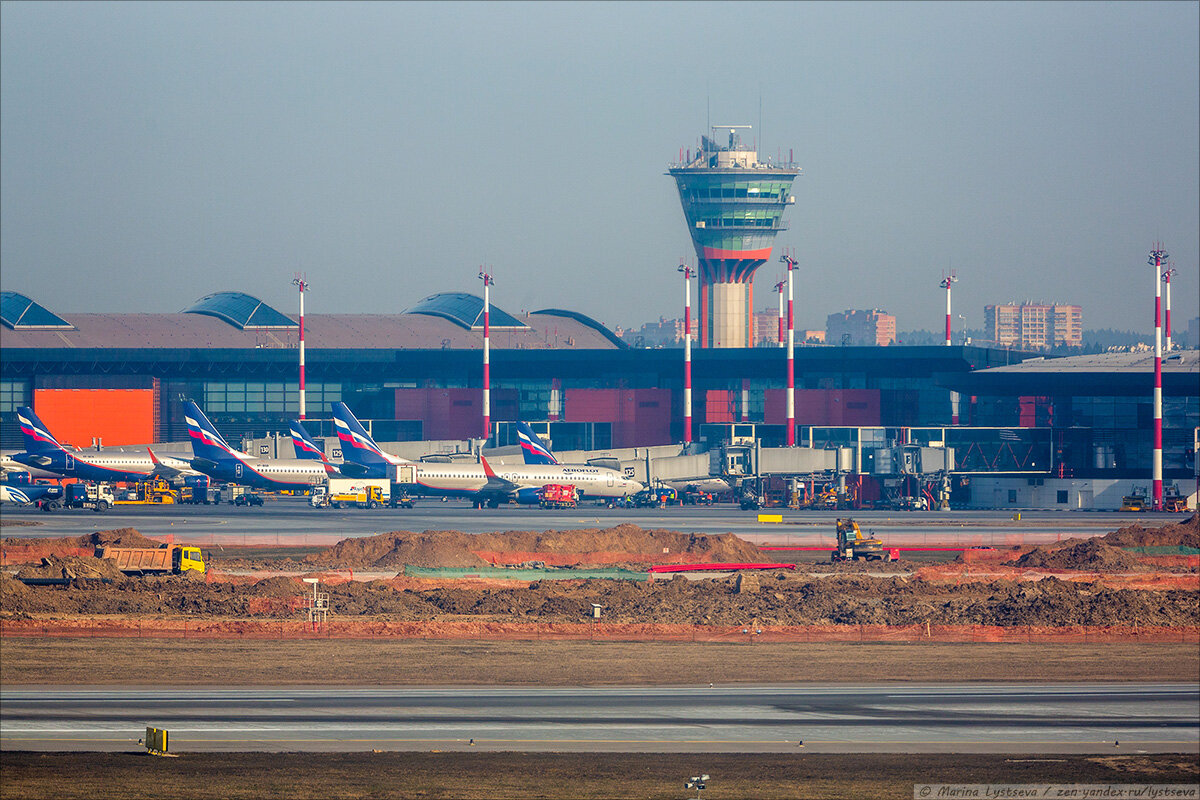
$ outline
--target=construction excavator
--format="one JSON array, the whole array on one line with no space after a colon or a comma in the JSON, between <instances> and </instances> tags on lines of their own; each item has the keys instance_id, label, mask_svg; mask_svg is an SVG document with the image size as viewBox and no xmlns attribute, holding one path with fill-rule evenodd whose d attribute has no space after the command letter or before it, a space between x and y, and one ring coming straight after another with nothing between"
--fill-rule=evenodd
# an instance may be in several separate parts
<instances>
[{"instance_id":1,"label":"construction excavator","mask_svg":"<svg viewBox=\"0 0 1200 800\"><path fill-rule=\"evenodd\" d=\"M838 518L836 522L837 528L837 548L831 553L831 561L835 563L850 560L878 560L891 561L893 557L893 550L885 549L881 540L873 537L864 537L859 525L852 519L844 519Z\"/></svg>"}]
</instances>

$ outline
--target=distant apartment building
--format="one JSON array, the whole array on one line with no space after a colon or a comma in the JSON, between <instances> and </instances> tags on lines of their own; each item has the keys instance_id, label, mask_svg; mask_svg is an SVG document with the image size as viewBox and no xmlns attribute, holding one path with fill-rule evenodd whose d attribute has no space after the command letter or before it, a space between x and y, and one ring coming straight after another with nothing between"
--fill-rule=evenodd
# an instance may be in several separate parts
<instances>
[{"instance_id":1,"label":"distant apartment building","mask_svg":"<svg viewBox=\"0 0 1200 800\"><path fill-rule=\"evenodd\" d=\"M616 335L632 347L667 347L682 346L684 333L684 319L666 319L661 317L658 321L643 324L639 329L623 329L618 327L615 331ZM698 328L697 319L693 317L691 326L694 345L697 340Z\"/></svg>"},{"instance_id":2,"label":"distant apartment building","mask_svg":"<svg viewBox=\"0 0 1200 800\"><path fill-rule=\"evenodd\" d=\"M878 309L870 310L849 310L827 316L826 335L826 342L833 345L880 346L893 344L896 340L896 318Z\"/></svg>"},{"instance_id":3,"label":"distant apartment building","mask_svg":"<svg viewBox=\"0 0 1200 800\"><path fill-rule=\"evenodd\" d=\"M1082 308L1077 305L1034 303L985 305L985 335L991 341L999 345L1033 349L1048 349L1058 347L1080 347L1082 343Z\"/></svg>"},{"instance_id":4,"label":"distant apartment building","mask_svg":"<svg viewBox=\"0 0 1200 800\"><path fill-rule=\"evenodd\" d=\"M781 340L786 344L786 318L785 318L782 338L780 334L780 319L778 309L765 309L754 313L755 335L754 347L779 347ZM796 345L825 343L825 331L796 328L794 332L794 338Z\"/></svg>"}]
</instances>

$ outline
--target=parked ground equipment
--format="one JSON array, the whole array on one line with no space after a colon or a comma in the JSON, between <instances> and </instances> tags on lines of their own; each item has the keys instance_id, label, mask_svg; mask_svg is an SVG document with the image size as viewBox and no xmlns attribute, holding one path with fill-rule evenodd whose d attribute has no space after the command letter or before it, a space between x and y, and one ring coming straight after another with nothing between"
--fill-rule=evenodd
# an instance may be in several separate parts
<instances>
[{"instance_id":1,"label":"parked ground equipment","mask_svg":"<svg viewBox=\"0 0 1200 800\"><path fill-rule=\"evenodd\" d=\"M873 537L864 537L858 524L852 519L844 519L838 518L836 522L837 542L837 548L831 553L831 562L837 562L851 560L878 560L891 561L893 557L893 551L884 548L882 541Z\"/></svg>"},{"instance_id":2,"label":"parked ground equipment","mask_svg":"<svg viewBox=\"0 0 1200 800\"><path fill-rule=\"evenodd\" d=\"M172 489L166 480L159 478L134 484L129 488L120 493L115 503L121 505L146 504L174 504L180 502L179 493Z\"/></svg>"},{"instance_id":3,"label":"parked ground equipment","mask_svg":"<svg viewBox=\"0 0 1200 800\"><path fill-rule=\"evenodd\" d=\"M538 495L540 508L577 508L577 492L575 486L568 484L547 484L540 489Z\"/></svg>"},{"instance_id":4,"label":"parked ground equipment","mask_svg":"<svg viewBox=\"0 0 1200 800\"><path fill-rule=\"evenodd\" d=\"M386 479L366 479L330 478L325 484L314 487L310 499L310 506L316 508L341 508L345 507L376 508L391 503L391 482Z\"/></svg>"},{"instance_id":5,"label":"parked ground equipment","mask_svg":"<svg viewBox=\"0 0 1200 800\"><path fill-rule=\"evenodd\" d=\"M196 571L202 574L206 572L206 565L200 550L196 547L179 545L164 545L157 548L135 548L102 546L95 549L94 555L98 558L111 559L122 572L135 575L148 574L181 574L191 571Z\"/></svg>"}]
</instances>

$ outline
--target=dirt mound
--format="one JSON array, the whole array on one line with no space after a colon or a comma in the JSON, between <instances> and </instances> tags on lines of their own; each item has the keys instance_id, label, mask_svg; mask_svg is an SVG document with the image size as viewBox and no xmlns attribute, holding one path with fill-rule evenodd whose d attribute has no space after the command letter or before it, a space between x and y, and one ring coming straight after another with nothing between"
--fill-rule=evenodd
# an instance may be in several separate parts
<instances>
[{"instance_id":1,"label":"dirt mound","mask_svg":"<svg viewBox=\"0 0 1200 800\"><path fill-rule=\"evenodd\" d=\"M404 564L428 567L462 567L481 566L495 561L495 554L519 553L524 561L528 555L543 553L570 556L569 561L580 566L600 566L622 561L627 563L678 562L682 556L694 562L740 562L760 560L759 548L731 534L704 535L662 530L646 530L630 523L611 528L562 531L510 531L471 535L456 531L394 532L377 536L343 540L327 550L304 557L305 564L329 567L348 567L357 569L398 567Z\"/></svg>"},{"instance_id":2,"label":"dirt mound","mask_svg":"<svg viewBox=\"0 0 1200 800\"><path fill-rule=\"evenodd\" d=\"M427 531L420 533L401 531L370 537L344 539L327 550L306 556L303 563L317 566L358 568L358 569L399 567L405 564L430 567L458 567L481 566L487 563L471 551L476 537L457 531Z\"/></svg>"},{"instance_id":3,"label":"dirt mound","mask_svg":"<svg viewBox=\"0 0 1200 800\"><path fill-rule=\"evenodd\" d=\"M1121 528L1102 537L1107 544L1120 547L1153 546L1182 546L1200 548L1200 515L1194 513L1190 518L1182 522L1155 528L1147 528L1137 524Z\"/></svg>"},{"instance_id":4,"label":"dirt mound","mask_svg":"<svg viewBox=\"0 0 1200 800\"><path fill-rule=\"evenodd\" d=\"M78 538L80 545L152 548L161 547L161 542L146 537L134 528L122 528L95 532Z\"/></svg>"},{"instance_id":5,"label":"dirt mound","mask_svg":"<svg viewBox=\"0 0 1200 800\"><path fill-rule=\"evenodd\" d=\"M136 528L120 528L111 530L99 531L75 537L43 538L5 538L2 542L3 546L16 548L34 546L50 550L76 548L93 548L97 546L109 546L155 548L162 546L162 542L144 536Z\"/></svg>"},{"instance_id":6,"label":"dirt mound","mask_svg":"<svg viewBox=\"0 0 1200 800\"><path fill-rule=\"evenodd\" d=\"M261 580L245 588L244 592L255 597L288 598L311 593L311 588L298 578L283 576L278 576Z\"/></svg>"},{"instance_id":7,"label":"dirt mound","mask_svg":"<svg viewBox=\"0 0 1200 800\"><path fill-rule=\"evenodd\" d=\"M1130 554L1097 538L1080 541L1073 545L1056 549L1036 548L1013 561L1004 562L1009 566L1028 568L1069 569L1102 572L1127 572L1143 568L1138 559Z\"/></svg>"},{"instance_id":8,"label":"dirt mound","mask_svg":"<svg viewBox=\"0 0 1200 800\"><path fill-rule=\"evenodd\" d=\"M1194 625L1200 614L1200 591L1114 589L1097 582L1072 582L1049 578L1034 582L992 581L957 585L909 578L856 575L816 578L781 571L710 580L671 579L642 582L607 580L538 581L519 586L491 587L456 584L413 590L391 581L351 582L320 588L329 593L333 616L396 621L469 621L484 625L507 622L578 622L590 619L593 603L602 604L605 621L625 624L764 625L952 624L1061 626L1066 625ZM47 586L19 587L0 581L0 599L5 616L117 615L122 617L177 618L183 617L303 619L307 586L289 578L274 578L249 586L221 583L194 583L165 576L107 584L96 581L77 581L69 587Z\"/></svg>"},{"instance_id":9,"label":"dirt mound","mask_svg":"<svg viewBox=\"0 0 1200 800\"><path fill-rule=\"evenodd\" d=\"M39 567L27 566L18 573L17 578L47 578L51 579L64 578L69 580L82 579L96 579L121 580L125 577L113 561L105 559L49 556L43 558Z\"/></svg>"}]
</instances>

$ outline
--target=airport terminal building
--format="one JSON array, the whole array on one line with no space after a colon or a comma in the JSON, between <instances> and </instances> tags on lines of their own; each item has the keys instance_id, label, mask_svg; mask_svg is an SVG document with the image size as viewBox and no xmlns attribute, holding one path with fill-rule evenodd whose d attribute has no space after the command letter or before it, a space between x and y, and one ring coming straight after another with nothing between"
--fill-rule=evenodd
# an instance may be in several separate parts
<instances>
[{"instance_id":1,"label":"airport terminal building","mask_svg":"<svg viewBox=\"0 0 1200 800\"><path fill-rule=\"evenodd\" d=\"M956 467L968 474L994 472L1017 478L1145 480L1149 477L1152 357L1130 354L1045 359L1020 351L969 346L807 346L796 349L796 441L816 447L931 441L955 447ZM60 314L16 292L4 292L0 311L0 447L10 451L22 447L14 410L29 404L62 440L82 447L186 440L182 399L195 399L227 437L254 438L285 430L298 413L298 321L252 296L237 292L214 292L176 314ZM381 441L482 440L483 299L467 293L440 293L396 314L305 314L306 423L315 436L331 436L330 402L345 401ZM505 445L509 421L543 422L556 449L591 451L683 442L683 349L631 349L601 324L577 312L549 308L516 316L492 305L490 315L492 445ZM786 352L778 347L695 349L692 356L694 434L748 422L765 448L786 442ZM1164 365L1164 479L1193 480L1195 432L1200 423L1200 371L1195 350L1170 353ZM951 428L951 391L961 395L960 426Z\"/></svg>"}]
</instances>

